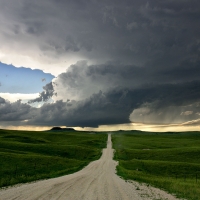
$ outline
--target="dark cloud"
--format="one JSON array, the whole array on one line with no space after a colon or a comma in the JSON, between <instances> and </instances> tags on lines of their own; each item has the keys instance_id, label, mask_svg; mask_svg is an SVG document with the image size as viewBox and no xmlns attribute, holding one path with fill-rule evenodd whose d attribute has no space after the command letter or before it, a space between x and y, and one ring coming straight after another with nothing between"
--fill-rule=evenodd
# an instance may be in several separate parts
<instances>
[{"instance_id":1,"label":"dark cloud","mask_svg":"<svg viewBox=\"0 0 200 200\"><path fill-rule=\"evenodd\" d=\"M198 102L200 102L200 91L199 93L200 82L189 82L189 83L157 85L153 87L151 86L143 86L143 88L136 89L124 88L116 88L106 92L101 91L92 95L88 98L79 101L69 100L67 102L57 101L56 103L43 105L39 110L38 108L39 113L28 123L38 124L42 123L46 125L51 125L82 126L97 127L98 125L127 123L131 120L129 117L133 110L140 108L145 104L149 104L149 108L151 109L151 113L154 112L154 119L151 115L151 121L147 120L145 122L173 123L177 122L181 123L189 120L193 120L199 117L196 113L200 112L200 107ZM188 113L189 110L193 114L189 115L181 115L181 113ZM155 112L157 116L155 118Z\"/></svg>"},{"instance_id":2,"label":"dark cloud","mask_svg":"<svg viewBox=\"0 0 200 200\"><path fill-rule=\"evenodd\" d=\"M46 84L43 88L44 91L40 93L38 98L31 100L27 103L31 103L30 104L32 103L39 102L44 102L48 101L55 93L54 92L53 86L51 81L50 83Z\"/></svg>"},{"instance_id":3,"label":"dark cloud","mask_svg":"<svg viewBox=\"0 0 200 200\"><path fill-rule=\"evenodd\" d=\"M98 92L83 100L75 101L73 100L65 102L61 100L54 103L47 103L39 108L33 108L26 104L23 104L19 101L11 104L7 102L6 104L0 107L1 117L1 121L11 121L9 120L22 121L18 123L29 125L48 125L53 126L57 125L59 126L64 125L69 126L96 127L100 125L111 124L116 124L127 123L131 121L140 121L145 119L138 118L138 115L145 114L146 117L145 122L161 122L165 123L169 122L173 123L177 122L181 123L186 121L198 119L200 110L200 94L199 90L200 82L191 82L186 84L172 84L160 85L153 87L148 86L138 89L116 88L106 92ZM129 119L129 117L132 112L132 115ZM25 122L22 120L29 120Z\"/></svg>"},{"instance_id":4,"label":"dark cloud","mask_svg":"<svg viewBox=\"0 0 200 200\"><path fill-rule=\"evenodd\" d=\"M188 60L194 56L194 50L199 55L198 45L200 37L199 18L200 20L200 4L197 0L185 1L160 1L154 0L149 2L145 0L137 1L115 1L111 0L98 2L89 0L83 1L62 1L46 0L41 3L40 1L28 1L20 0L16 1L10 0L0 2L1 12L10 25L8 28L4 23L4 27L10 34L6 34L10 40L14 39L18 43L27 43L27 38L21 36L27 33L32 40L40 49L44 52L44 47L57 56L70 56L71 52L86 59L95 61L118 60L126 64L131 63L135 65L143 65L150 62L163 67L173 66L187 57ZM158 58L162 59L162 63L157 62ZM11 34L12 30L15 34Z\"/></svg>"},{"instance_id":5,"label":"dark cloud","mask_svg":"<svg viewBox=\"0 0 200 200\"><path fill-rule=\"evenodd\" d=\"M21 122L21 121L30 119L34 114L34 112L36 109L26 104L21 103L21 100L19 100L13 103L11 103L0 97L0 121L11 121L11 124L9 125L12 125L12 121L18 121L19 125Z\"/></svg>"},{"instance_id":6,"label":"dark cloud","mask_svg":"<svg viewBox=\"0 0 200 200\"><path fill-rule=\"evenodd\" d=\"M131 110L130 106L123 106L119 103L119 99L113 98L112 100L107 97L101 92L97 93L88 99L84 101L76 102L77 101L67 102L58 101L53 104L46 104L42 106L39 110L40 114L34 119L29 123L40 124L42 121L42 124L48 124L61 125L63 124L69 126L81 126L86 127L84 126L96 127L102 124L113 124L122 122L123 123L129 121L128 117Z\"/></svg>"},{"instance_id":7,"label":"dark cloud","mask_svg":"<svg viewBox=\"0 0 200 200\"><path fill-rule=\"evenodd\" d=\"M5 103L5 99L4 99L0 97L0 104L4 104Z\"/></svg>"},{"instance_id":8,"label":"dark cloud","mask_svg":"<svg viewBox=\"0 0 200 200\"><path fill-rule=\"evenodd\" d=\"M105 1L87 0L72 1L68 0L49 0L39 1L7 0L0 2L0 16L4 22L1 27L0 38L2 53L12 51L14 55L20 54L38 60L47 71L51 69L52 64L56 68L63 67L61 71L67 71L60 74L50 83L45 86L43 91L38 98L30 101L32 103L41 101L45 102L50 98L54 99L55 103L45 104L40 108L34 108L34 117L28 116L33 111L30 106L19 102L4 104L8 106L4 112L10 107L19 114L16 119L29 119L28 124L41 125L95 126L107 124L127 123L131 121L141 121L140 116L146 115L144 122L153 123L151 122L167 123L193 121L198 119L200 95L200 75L200 2L195 0L175 0L163 1L155 0L149 1L143 0L139 1L133 0L118 1L110 0ZM62 63L72 59L74 64L66 66ZM26 115L15 107L16 105L25 111ZM1 120L10 118L5 116ZM28 45L28 50L24 50Z\"/></svg>"}]
</instances>

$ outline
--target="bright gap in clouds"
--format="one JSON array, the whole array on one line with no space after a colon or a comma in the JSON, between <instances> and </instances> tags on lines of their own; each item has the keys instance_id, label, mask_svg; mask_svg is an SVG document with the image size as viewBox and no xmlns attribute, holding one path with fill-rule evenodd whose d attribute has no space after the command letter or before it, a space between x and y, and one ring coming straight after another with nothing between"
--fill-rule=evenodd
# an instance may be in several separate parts
<instances>
[{"instance_id":1,"label":"bright gap in clouds","mask_svg":"<svg viewBox=\"0 0 200 200\"><path fill-rule=\"evenodd\" d=\"M10 53L8 54L4 54L0 53L0 62L1 62L7 65L13 64L16 68L21 68L22 66L27 67L27 69L37 70L39 69L43 71L45 73L50 73L54 76L57 76L62 73L66 71L69 66L77 62L77 61L86 59L86 57L85 56L80 54L81 53L75 54L72 52L66 52L62 54L58 54L54 55L54 53L49 52L45 52L40 49L31 49L25 53L21 50L21 46L19 50L16 49L14 53L14 49L10 50L4 50ZM37 54L34 56L32 55Z\"/></svg>"},{"instance_id":2,"label":"bright gap in clouds","mask_svg":"<svg viewBox=\"0 0 200 200\"><path fill-rule=\"evenodd\" d=\"M30 94L14 93L0 93L0 97L1 97L13 103L14 102L18 100L23 100L21 101L25 103L28 102L28 100L37 98L39 95L39 93Z\"/></svg>"},{"instance_id":3,"label":"bright gap in clouds","mask_svg":"<svg viewBox=\"0 0 200 200\"><path fill-rule=\"evenodd\" d=\"M128 131L135 130L151 132L178 132L195 131L199 131L200 127L200 125L191 125L186 123L178 124L167 124L163 125L153 124L133 123L128 123L130 124L126 124L102 125L97 128L87 127L84 128L80 127L71 127L78 131L91 131L95 132L108 131ZM0 129L19 130L38 131L44 131L49 130L53 127L51 126L16 126L6 125L4 126L0 125ZM65 126L61 126L59 127L65 128Z\"/></svg>"},{"instance_id":4,"label":"bright gap in clouds","mask_svg":"<svg viewBox=\"0 0 200 200\"><path fill-rule=\"evenodd\" d=\"M126 131L137 130L151 132L178 132L195 131L199 131L200 127L200 125L192 125L192 122L191 125L190 125L186 123L176 124L167 124L163 125L159 124L152 124L134 123L130 123L126 124L108 125L102 125L97 128L86 127L84 128L79 127L75 127L76 130L85 131L98 131L96 132L103 131Z\"/></svg>"}]
</instances>

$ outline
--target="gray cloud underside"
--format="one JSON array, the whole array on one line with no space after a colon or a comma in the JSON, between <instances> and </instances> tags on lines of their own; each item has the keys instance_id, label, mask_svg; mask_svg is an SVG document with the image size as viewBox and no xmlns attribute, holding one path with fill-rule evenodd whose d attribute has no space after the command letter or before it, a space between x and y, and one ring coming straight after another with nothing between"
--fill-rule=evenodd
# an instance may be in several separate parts
<instances>
[{"instance_id":1,"label":"gray cloud underside","mask_svg":"<svg viewBox=\"0 0 200 200\"><path fill-rule=\"evenodd\" d=\"M58 101L52 104L45 104L40 108L34 108L26 104L21 103L20 101L13 103L6 102L1 99L0 110L0 121L19 121L20 124L25 125L49 125L84 126L97 127L97 125L126 123L130 122L129 115L131 114L132 110L138 108L146 102L154 103L154 111L172 106L185 106L186 111L191 104L196 113L200 111L200 105L196 102L200 101L200 91L199 93L200 82L191 82L186 84L168 85L162 85L154 87L146 87L134 90L126 89L119 89L117 88L105 93L99 92L82 101L67 101L69 102ZM189 118L183 118L182 121L198 119L198 115L196 114ZM24 123L23 120L30 120ZM177 111L176 115L181 115Z\"/></svg>"}]
</instances>

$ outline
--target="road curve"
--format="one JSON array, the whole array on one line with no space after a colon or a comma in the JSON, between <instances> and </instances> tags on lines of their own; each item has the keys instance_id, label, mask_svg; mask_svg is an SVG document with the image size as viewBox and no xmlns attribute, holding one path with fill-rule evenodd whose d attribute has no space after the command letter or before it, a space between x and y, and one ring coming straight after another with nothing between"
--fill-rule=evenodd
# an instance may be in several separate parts
<instances>
[{"instance_id":1,"label":"road curve","mask_svg":"<svg viewBox=\"0 0 200 200\"><path fill-rule=\"evenodd\" d=\"M0 190L0 200L140 200L144 199L133 184L126 182L117 176L115 173L117 162L113 160L113 152L111 139L111 135L108 134L107 148L103 149L103 153L100 159L91 163L80 171L73 174L51 179L36 182L13 187L6 189Z\"/></svg>"}]
</instances>

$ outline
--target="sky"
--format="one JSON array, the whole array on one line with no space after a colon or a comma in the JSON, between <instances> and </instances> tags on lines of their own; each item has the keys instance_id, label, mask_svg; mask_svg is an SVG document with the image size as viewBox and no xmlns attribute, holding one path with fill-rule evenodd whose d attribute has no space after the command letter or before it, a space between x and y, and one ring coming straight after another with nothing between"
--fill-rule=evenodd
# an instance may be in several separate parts
<instances>
[{"instance_id":1,"label":"sky","mask_svg":"<svg viewBox=\"0 0 200 200\"><path fill-rule=\"evenodd\" d=\"M196 0L123 0L104 0L100 1L94 0L34 0L0 0L0 128L43 130L53 126L74 127L79 130L130 130L135 129L149 131L177 131L200 130L200 2Z\"/></svg>"}]
</instances>

